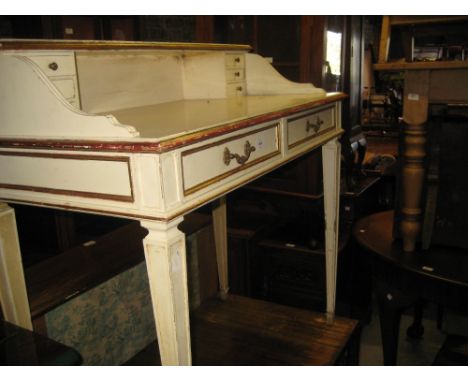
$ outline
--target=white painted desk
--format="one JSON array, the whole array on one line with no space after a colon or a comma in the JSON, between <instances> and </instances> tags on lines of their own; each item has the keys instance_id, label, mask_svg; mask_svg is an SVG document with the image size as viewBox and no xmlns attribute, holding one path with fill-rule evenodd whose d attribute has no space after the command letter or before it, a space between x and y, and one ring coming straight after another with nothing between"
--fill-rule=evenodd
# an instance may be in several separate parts
<instances>
[{"instance_id":1,"label":"white painted desk","mask_svg":"<svg viewBox=\"0 0 468 382\"><path fill-rule=\"evenodd\" d=\"M337 140L342 133L340 117L341 101L345 96L339 93L329 94L308 84L293 83L280 76L267 61L257 55L248 53L249 47L240 45L141 43L117 42L0 40L0 167L0 200L41 206L136 219L148 230L144 245L161 357L164 365L191 365L190 336L184 235L176 228L187 212L219 198L213 213L221 298L228 292L225 194L315 148L322 147L326 222L327 313L334 314L338 220L340 146ZM13 210L5 203L0 205L0 296L4 315L8 321L31 329L31 321Z\"/></svg>"}]
</instances>

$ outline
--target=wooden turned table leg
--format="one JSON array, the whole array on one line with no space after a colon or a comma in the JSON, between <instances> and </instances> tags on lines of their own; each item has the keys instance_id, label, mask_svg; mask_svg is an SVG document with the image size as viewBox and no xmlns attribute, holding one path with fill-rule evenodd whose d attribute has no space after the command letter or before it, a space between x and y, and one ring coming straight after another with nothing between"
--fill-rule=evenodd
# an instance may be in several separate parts
<instances>
[{"instance_id":1,"label":"wooden turned table leg","mask_svg":"<svg viewBox=\"0 0 468 382\"><path fill-rule=\"evenodd\" d=\"M402 178L402 219L400 228L403 240L403 249L407 252L413 252L421 231L421 218L422 214L421 203L422 192L425 174L424 163L426 156L426 132L425 123L427 122L428 108L428 99L430 75L430 71L407 71L405 74L405 89L403 111L403 118L406 125L404 129L404 146L402 156L403 163Z\"/></svg>"},{"instance_id":2,"label":"wooden turned table leg","mask_svg":"<svg viewBox=\"0 0 468 382\"><path fill-rule=\"evenodd\" d=\"M32 322L25 281L21 255L18 237L14 210L5 203L0 203L0 302L5 320L9 322L25 329L32 330Z\"/></svg>"},{"instance_id":3,"label":"wooden turned table leg","mask_svg":"<svg viewBox=\"0 0 468 382\"><path fill-rule=\"evenodd\" d=\"M403 196L401 231L403 238L403 249L408 252L412 252L415 248L415 244L421 232L421 218L422 214L421 203L421 198L425 172L424 167L426 135L425 129L423 125L408 125L405 129L403 161L404 161L402 176Z\"/></svg>"},{"instance_id":4,"label":"wooden turned table leg","mask_svg":"<svg viewBox=\"0 0 468 382\"><path fill-rule=\"evenodd\" d=\"M150 231L143 241L147 268L159 347L162 365L191 365L191 354L189 316L189 305L187 289L187 282L185 236L182 232L178 230L177 226L183 219L179 218L169 222L141 221L141 225Z\"/></svg>"}]
</instances>

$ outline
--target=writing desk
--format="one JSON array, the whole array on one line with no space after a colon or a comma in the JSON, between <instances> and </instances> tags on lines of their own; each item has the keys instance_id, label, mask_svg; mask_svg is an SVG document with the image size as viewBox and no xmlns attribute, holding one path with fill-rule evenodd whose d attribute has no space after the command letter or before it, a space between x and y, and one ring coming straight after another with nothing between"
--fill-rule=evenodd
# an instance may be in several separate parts
<instances>
[{"instance_id":1,"label":"writing desk","mask_svg":"<svg viewBox=\"0 0 468 382\"><path fill-rule=\"evenodd\" d=\"M213 210L213 216L221 298L228 294L225 194L315 148L322 147L326 228L327 312L333 316L335 300L340 154L338 138L342 133L340 116L342 93L328 94L310 84L293 83L280 76L267 61L242 45L147 43L84 41L0 40L0 98L0 199L4 201L129 218L139 220L149 233L143 240L161 357L163 365L191 365L190 336L184 235L177 227L186 213L204 204L219 199ZM0 212L0 296L5 319L26 328L32 327L13 210L3 203Z\"/></svg>"}]
</instances>

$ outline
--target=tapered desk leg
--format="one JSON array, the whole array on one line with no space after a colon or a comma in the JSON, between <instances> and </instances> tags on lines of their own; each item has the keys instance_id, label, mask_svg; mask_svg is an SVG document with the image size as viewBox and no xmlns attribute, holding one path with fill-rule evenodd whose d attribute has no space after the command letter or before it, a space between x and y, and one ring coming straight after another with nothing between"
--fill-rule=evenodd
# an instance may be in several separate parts
<instances>
[{"instance_id":1,"label":"tapered desk leg","mask_svg":"<svg viewBox=\"0 0 468 382\"><path fill-rule=\"evenodd\" d=\"M325 232L326 279L326 293L327 297L326 312L332 316L335 310L336 288L336 281L338 249L338 234L339 212L340 182L340 158L341 146L337 139L335 139L322 146L323 179L324 187Z\"/></svg>"},{"instance_id":2,"label":"tapered desk leg","mask_svg":"<svg viewBox=\"0 0 468 382\"><path fill-rule=\"evenodd\" d=\"M5 320L26 329L32 330L32 323L23 269L18 237L14 210L5 203L0 203L0 302Z\"/></svg>"},{"instance_id":3,"label":"tapered desk leg","mask_svg":"<svg viewBox=\"0 0 468 382\"><path fill-rule=\"evenodd\" d=\"M159 347L162 365L191 365L190 331L189 322L189 305L187 287L185 236L176 226L184 219L179 218L169 222L141 221L141 225L150 231L143 241L147 268Z\"/></svg>"},{"instance_id":4,"label":"tapered desk leg","mask_svg":"<svg viewBox=\"0 0 468 382\"><path fill-rule=\"evenodd\" d=\"M226 199L223 195L218 201L214 202L212 212L214 235L218 270L219 286L219 295L221 299L226 299L229 290L228 269L228 260L227 237L227 228L226 205Z\"/></svg>"}]
</instances>

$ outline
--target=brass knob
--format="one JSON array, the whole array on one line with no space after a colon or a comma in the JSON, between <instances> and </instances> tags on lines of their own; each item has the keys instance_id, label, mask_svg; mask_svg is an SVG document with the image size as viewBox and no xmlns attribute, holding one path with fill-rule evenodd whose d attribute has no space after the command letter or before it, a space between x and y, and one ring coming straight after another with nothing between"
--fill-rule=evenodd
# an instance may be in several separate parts
<instances>
[{"instance_id":1,"label":"brass knob","mask_svg":"<svg viewBox=\"0 0 468 382\"><path fill-rule=\"evenodd\" d=\"M48 65L48 66L51 70L56 71L58 68L58 64L55 62L53 62Z\"/></svg>"},{"instance_id":2,"label":"brass knob","mask_svg":"<svg viewBox=\"0 0 468 382\"><path fill-rule=\"evenodd\" d=\"M233 74L237 77L241 76L240 75L240 72L236 72Z\"/></svg>"},{"instance_id":3,"label":"brass knob","mask_svg":"<svg viewBox=\"0 0 468 382\"><path fill-rule=\"evenodd\" d=\"M238 57L236 57L234 61L237 63L240 63L240 58Z\"/></svg>"},{"instance_id":4,"label":"brass knob","mask_svg":"<svg viewBox=\"0 0 468 382\"><path fill-rule=\"evenodd\" d=\"M242 91L243 90L242 86L239 86L235 89L238 91Z\"/></svg>"}]
</instances>

